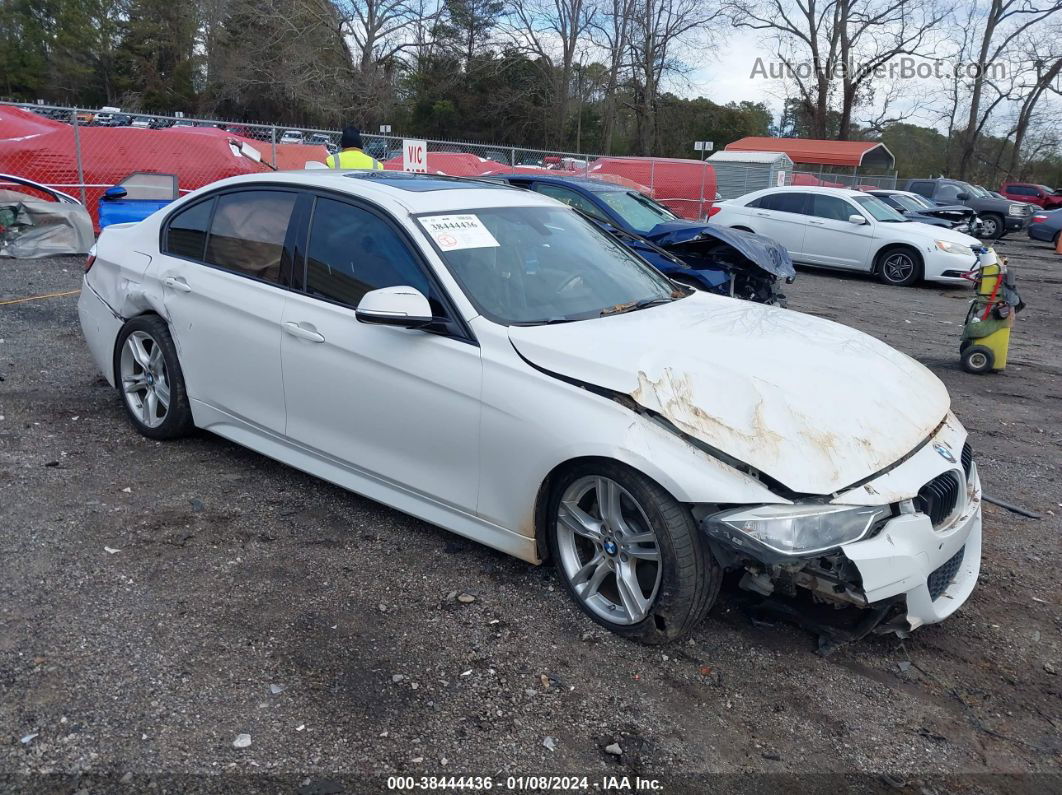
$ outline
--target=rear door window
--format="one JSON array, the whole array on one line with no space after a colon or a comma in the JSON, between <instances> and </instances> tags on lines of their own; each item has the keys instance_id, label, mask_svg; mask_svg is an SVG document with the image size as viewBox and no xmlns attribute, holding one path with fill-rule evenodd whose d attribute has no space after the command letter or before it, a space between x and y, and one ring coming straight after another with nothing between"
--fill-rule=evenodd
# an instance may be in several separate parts
<instances>
[{"instance_id":1,"label":"rear door window","mask_svg":"<svg viewBox=\"0 0 1062 795\"><path fill-rule=\"evenodd\" d=\"M794 192L784 192L761 197L761 208L781 212L796 214L807 214L809 204L807 194Z\"/></svg>"},{"instance_id":2,"label":"rear door window","mask_svg":"<svg viewBox=\"0 0 1062 795\"><path fill-rule=\"evenodd\" d=\"M273 283L280 283L281 268L285 255L285 239L297 197L295 192L257 189L227 193L218 197L206 249L206 262L254 278Z\"/></svg>"},{"instance_id":3,"label":"rear door window","mask_svg":"<svg viewBox=\"0 0 1062 795\"><path fill-rule=\"evenodd\" d=\"M175 256L199 261L203 259L210 222L216 198L194 204L176 213L168 222L164 246L165 253Z\"/></svg>"}]
</instances>

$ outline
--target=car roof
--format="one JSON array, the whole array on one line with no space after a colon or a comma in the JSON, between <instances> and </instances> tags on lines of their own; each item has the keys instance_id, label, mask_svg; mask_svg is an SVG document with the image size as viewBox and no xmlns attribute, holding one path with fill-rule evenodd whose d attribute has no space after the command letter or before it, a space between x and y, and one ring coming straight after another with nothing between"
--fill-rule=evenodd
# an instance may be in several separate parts
<instances>
[{"instance_id":1,"label":"car roof","mask_svg":"<svg viewBox=\"0 0 1062 795\"><path fill-rule=\"evenodd\" d=\"M897 195L915 198L924 198L921 195L911 191L892 189L871 189L865 192L875 195Z\"/></svg>"},{"instance_id":2,"label":"car roof","mask_svg":"<svg viewBox=\"0 0 1062 795\"><path fill-rule=\"evenodd\" d=\"M349 170L318 168L305 170L281 171L237 176L210 184L210 188L243 186L289 184L294 187L327 189L365 198L372 201L397 203L410 213L469 211L479 208L504 207L559 206L558 202L548 197L502 184L466 178L392 171Z\"/></svg>"},{"instance_id":3,"label":"car roof","mask_svg":"<svg viewBox=\"0 0 1062 795\"><path fill-rule=\"evenodd\" d=\"M829 195L850 198L867 197L867 192L859 190L816 186L787 186L783 187L774 187L765 189L758 191L755 195L766 195L770 194L794 192L799 193L809 193Z\"/></svg>"},{"instance_id":4,"label":"car roof","mask_svg":"<svg viewBox=\"0 0 1062 795\"><path fill-rule=\"evenodd\" d=\"M512 179L522 181L534 181L548 184L567 185L580 187L590 192L600 193L609 192L629 192L630 188L603 180L589 177L567 176L558 176L538 174L506 174L501 176L505 179Z\"/></svg>"}]
</instances>

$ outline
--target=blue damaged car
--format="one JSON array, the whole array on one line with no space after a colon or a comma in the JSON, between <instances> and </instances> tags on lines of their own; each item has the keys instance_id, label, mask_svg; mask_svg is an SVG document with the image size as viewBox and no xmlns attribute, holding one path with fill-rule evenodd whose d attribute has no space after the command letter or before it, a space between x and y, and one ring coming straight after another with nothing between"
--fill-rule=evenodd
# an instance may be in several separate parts
<instances>
[{"instance_id":1,"label":"blue damaged car","mask_svg":"<svg viewBox=\"0 0 1062 795\"><path fill-rule=\"evenodd\" d=\"M630 188L597 179L530 174L501 176L496 179L513 186L535 191L564 202L605 228L671 279L705 291L784 307L785 298L779 283L791 283L797 274L787 250L774 240L763 236L701 222L683 220L654 200Z\"/></svg>"}]
</instances>

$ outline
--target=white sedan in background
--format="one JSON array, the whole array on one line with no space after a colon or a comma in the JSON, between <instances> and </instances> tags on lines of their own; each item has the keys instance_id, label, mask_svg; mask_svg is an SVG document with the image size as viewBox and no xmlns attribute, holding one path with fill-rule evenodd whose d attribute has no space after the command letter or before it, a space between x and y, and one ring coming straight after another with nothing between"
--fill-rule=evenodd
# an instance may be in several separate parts
<instances>
[{"instance_id":1,"label":"white sedan in background","mask_svg":"<svg viewBox=\"0 0 1062 795\"><path fill-rule=\"evenodd\" d=\"M796 263L873 273L884 283L907 286L922 280L970 284L961 277L975 266L981 242L966 234L909 220L879 199L861 191L820 187L784 187L761 190L715 205L720 208L709 222L768 236L782 244Z\"/></svg>"},{"instance_id":2,"label":"white sedan in background","mask_svg":"<svg viewBox=\"0 0 1062 795\"><path fill-rule=\"evenodd\" d=\"M831 604L864 610L861 628L902 633L949 616L970 596L978 576L981 544L981 488L965 431L951 411L947 389L925 367L868 335L820 318L679 287L566 205L532 192L450 178L387 172L318 170L233 177L202 188L138 223L106 227L87 266L78 310L93 360L116 389L135 429L153 439L172 439L200 428L534 564L552 558L571 597L592 619L622 635L650 643L675 639L691 631L712 607L725 569L745 570L744 585L761 594L804 587Z\"/></svg>"}]
</instances>

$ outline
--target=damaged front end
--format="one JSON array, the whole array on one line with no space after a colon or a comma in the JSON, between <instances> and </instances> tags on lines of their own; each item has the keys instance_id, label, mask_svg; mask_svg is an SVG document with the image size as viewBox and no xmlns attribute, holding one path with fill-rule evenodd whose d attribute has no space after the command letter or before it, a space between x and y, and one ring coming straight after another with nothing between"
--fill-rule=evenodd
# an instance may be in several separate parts
<instances>
[{"instance_id":1,"label":"damaged front end","mask_svg":"<svg viewBox=\"0 0 1062 795\"><path fill-rule=\"evenodd\" d=\"M981 537L980 484L968 442L956 464L928 481L914 497L876 506L856 506L813 497L790 504L741 507L698 506L695 515L716 557L725 569L740 573L739 587L759 598L748 602L747 611L753 620L782 620L795 623L819 634L821 654L872 633L905 636L917 627L942 620L960 607L973 590L979 571ZM869 494L875 490L866 484L853 491ZM940 443L925 446L937 453Z\"/></svg>"},{"instance_id":2,"label":"damaged front end","mask_svg":"<svg viewBox=\"0 0 1062 795\"><path fill-rule=\"evenodd\" d=\"M786 298L781 289L781 283L793 283L796 273L788 251L778 243L766 237L728 228L707 226L700 229L695 237L683 239L683 235L669 234L654 242L695 271L718 271L726 274L725 295L770 305L786 306Z\"/></svg>"},{"instance_id":3,"label":"damaged front end","mask_svg":"<svg viewBox=\"0 0 1062 795\"><path fill-rule=\"evenodd\" d=\"M781 283L792 283L797 275L788 251L772 239L730 228L679 221L659 225L643 236L635 235L597 217L576 210L588 220L600 226L674 281L707 292L785 308L787 299L781 289Z\"/></svg>"}]
</instances>

